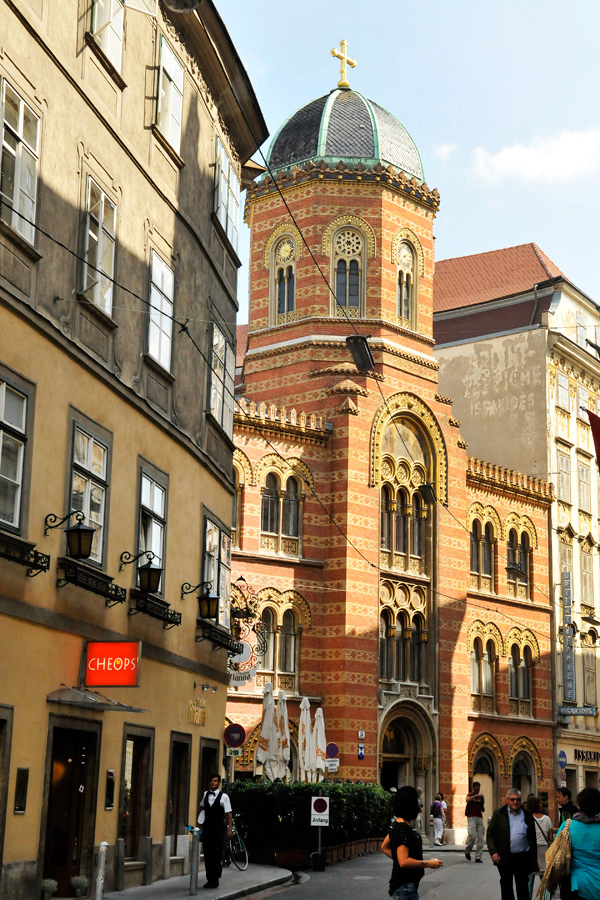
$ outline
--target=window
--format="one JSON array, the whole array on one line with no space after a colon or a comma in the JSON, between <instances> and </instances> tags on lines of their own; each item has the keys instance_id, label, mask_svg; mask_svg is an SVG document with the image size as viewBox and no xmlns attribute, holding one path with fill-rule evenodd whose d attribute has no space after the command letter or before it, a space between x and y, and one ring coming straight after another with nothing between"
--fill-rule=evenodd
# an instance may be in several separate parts
<instances>
[{"instance_id":1,"label":"window","mask_svg":"<svg viewBox=\"0 0 600 900\"><path fill-rule=\"evenodd\" d=\"M411 523L411 556L420 557L423 555L423 519L421 514L422 508L422 504L419 495L415 493L413 496Z\"/></svg>"},{"instance_id":2,"label":"window","mask_svg":"<svg viewBox=\"0 0 600 900\"><path fill-rule=\"evenodd\" d=\"M513 644L510 652L509 663L509 701L511 714L520 715L530 717L532 713L533 688L532 684L533 664L531 649L526 645L521 653L518 645Z\"/></svg>"},{"instance_id":3,"label":"window","mask_svg":"<svg viewBox=\"0 0 600 900\"><path fill-rule=\"evenodd\" d=\"M396 654L396 679L400 681L407 681L407 661L409 657L409 644L411 633L407 623L406 617L402 614L400 614L397 621Z\"/></svg>"},{"instance_id":4,"label":"window","mask_svg":"<svg viewBox=\"0 0 600 900\"><path fill-rule=\"evenodd\" d=\"M513 700L518 700L519 693L518 684L518 672L520 661L519 649L517 645L512 645L509 661L509 697Z\"/></svg>"},{"instance_id":5,"label":"window","mask_svg":"<svg viewBox=\"0 0 600 900\"><path fill-rule=\"evenodd\" d=\"M230 609L231 585L231 539L229 533L209 518L205 518L203 582L210 583L212 592L217 593L219 597L217 622L226 628L230 627L231 620Z\"/></svg>"},{"instance_id":6,"label":"window","mask_svg":"<svg viewBox=\"0 0 600 900\"><path fill-rule=\"evenodd\" d=\"M584 511L591 512L591 479L590 466L582 461L578 461L579 487L579 508Z\"/></svg>"},{"instance_id":7,"label":"window","mask_svg":"<svg viewBox=\"0 0 600 900\"><path fill-rule=\"evenodd\" d=\"M235 357L232 347L227 341L224 334L218 326L213 324L213 335L211 383L210 404L210 412L229 437L232 438L233 432L233 411L234 389Z\"/></svg>"},{"instance_id":8,"label":"window","mask_svg":"<svg viewBox=\"0 0 600 900\"><path fill-rule=\"evenodd\" d=\"M92 33L103 52L117 71L121 71L124 15L124 0L93 0L92 11Z\"/></svg>"},{"instance_id":9,"label":"window","mask_svg":"<svg viewBox=\"0 0 600 900\"><path fill-rule=\"evenodd\" d=\"M482 660L482 692L484 695L493 696L494 692L494 685L495 645L491 640L486 643L486 650Z\"/></svg>"},{"instance_id":10,"label":"window","mask_svg":"<svg viewBox=\"0 0 600 900\"><path fill-rule=\"evenodd\" d=\"M75 424L73 451L73 464L70 509L84 512L86 524L95 528L90 559L102 563L107 484L108 447Z\"/></svg>"},{"instance_id":11,"label":"window","mask_svg":"<svg viewBox=\"0 0 600 900\"><path fill-rule=\"evenodd\" d=\"M295 308L295 264L296 250L295 241L287 235L277 244L274 255L275 267L275 290L277 314L275 324L282 324L295 318L294 312Z\"/></svg>"},{"instance_id":12,"label":"window","mask_svg":"<svg viewBox=\"0 0 600 900\"><path fill-rule=\"evenodd\" d=\"M594 645L590 648L584 648L582 654L583 658L584 680L584 704L596 706L597 700L596 673L596 650ZM591 642L595 644L594 637Z\"/></svg>"},{"instance_id":13,"label":"window","mask_svg":"<svg viewBox=\"0 0 600 900\"><path fill-rule=\"evenodd\" d=\"M273 683L274 691L282 689L293 691L297 690L299 646L299 631L296 613L291 609L287 609L283 612L280 628L277 627L276 614L272 608L266 606L261 613L263 653L258 656L257 667L260 671L264 672Z\"/></svg>"},{"instance_id":14,"label":"window","mask_svg":"<svg viewBox=\"0 0 600 900\"><path fill-rule=\"evenodd\" d=\"M334 276L336 307L335 314L341 316L359 317L360 313L360 306L362 290L361 280L362 276L364 245L363 237L356 230L344 229L336 234L334 241Z\"/></svg>"},{"instance_id":15,"label":"window","mask_svg":"<svg viewBox=\"0 0 600 900\"><path fill-rule=\"evenodd\" d=\"M584 349L587 349L586 339L587 335L587 324L586 317L581 313L577 313L576 337L578 345Z\"/></svg>"},{"instance_id":16,"label":"window","mask_svg":"<svg viewBox=\"0 0 600 900\"><path fill-rule=\"evenodd\" d=\"M85 262L83 277L83 293L95 304L111 316L112 306L115 247L116 206L92 179L88 176L86 203L86 224L84 256Z\"/></svg>"},{"instance_id":17,"label":"window","mask_svg":"<svg viewBox=\"0 0 600 900\"><path fill-rule=\"evenodd\" d=\"M579 386L578 391L578 400L577 417L589 424L589 418L586 410L591 409L590 402L590 396L589 391L586 387Z\"/></svg>"},{"instance_id":18,"label":"window","mask_svg":"<svg viewBox=\"0 0 600 900\"><path fill-rule=\"evenodd\" d=\"M592 607L594 606L593 583L593 558L591 553L582 549L580 556L581 556L581 603Z\"/></svg>"},{"instance_id":19,"label":"window","mask_svg":"<svg viewBox=\"0 0 600 900\"><path fill-rule=\"evenodd\" d=\"M182 65L163 36L161 35L157 111L157 127L176 152L180 151L182 117L182 103L184 72Z\"/></svg>"},{"instance_id":20,"label":"window","mask_svg":"<svg viewBox=\"0 0 600 900\"><path fill-rule=\"evenodd\" d=\"M34 244L34 227L36 212L37 185L39 152L39 118L5 79L2 83L2 153L0 171L0 219L21 235L30 243Z\"/></svg>"},{"instance_id":21,"label":"window","mask_svg":"<svg viewBox=\"0 0 600 900\"><path fill-rule=\"evenodd\" d=\"M170 372L171 360L172 325L174 284L174 273L154 250L152 251L151 262L151 285L150 298L151 306L149 318L149 342L148 353L165 369Z\"/></svg>"},{"instance_id":22,"label":"window","mask_svg":"<svg viewBox=\"0 0 600 900\"><path fill-rule=\"evenodd\" d=\"M481 693L481 670L482 644L480 639L475 639L471 654L471 693L478 695Z\"/></svg>"},{"instance_id":23,"label":"window","mask_svg":"<svg viewBox=\"0 0 600 900\"><path fill-rule=\"evenodd\" d=\"M4 382L0 380L0 526L7 525L17 529L20 523L26 437L27 397L14 389Z\"/></svg>"},{"instance_id":24,"label":"window","mask_svg":"<svg viewBox=\"0 0 600 900\"><path fill-rule=\"evenodd\" d=\"M570 411L569 384L568 376L562 373L557 373L557 405L565 410Z\"/></svg>"},{"instance_id":25,"label":"window","mask_svg":"<svg viewBox=\"0 0 600 900\"><path fill-rule=\"evenodd\" d=\"M557 456L558 466L558 499L570 503L571 501L571 477L570 456L565 453L559 451Z\"/></svg>"},{"instance_id":26,"label":"window","mask_svg":"<svg viewBox=\"0 0 600 900\"><path fill-rule=\"evenodd\" d=\"M381 535L381 545L382 549L390 550L391 546L392 524L392 514L390 496L390 490L388 486L384 486L381 491L381 501L380 499L381 508L380 512L381 518L381 523L380 527Z\"/></svg>"},{"instance_id":27,"label":"window","mask_svg":"<svg viewBox=\"0 0 600 900\"><path fill-rule=\"evenodd\" d=\"M471 586L480 590L493 591L492 573L493 569L493 553L494 539L492 525L488 522L483 530L480 522L475 520L472 526L470 538L471 580Z\"/></svg>"},{"instance_id":28,"label":"window","mask_svg":"<svg viewBox=\"0 0 600 900\"><path fill-rule=\"evenodd\" d=\"M393 518L394 526L394 547L396 553L406 554L408 539L408 515L407 498L405 493L401 491L397 494L396 507Z\"/></svg>"},{"instance_id":29,"label":"window","mask_svg":"<svg viewBox=\"0 0 600 900\"><path fill-rule=\"evenodd\" d=\"M490 712L494 710L495 674L495 646L492 640L487 641L484 652L483 643L480 638L475 638L471 655L471 679L472 709L479 711L485 711Z\"/></svg>"},{"instance_id":30,"label":"window","mask_svg":"<svg viewBox=\"0 0 600 900\"><path fill-rule=\"evenodd\" d=\"M572 548L569 544L561 543L560 546L560 562L561 572L570 572L572 575Z\"/></svg>"},{"instance_id":31,"label":"window","mask_svg":"<svg viewBox=\"0 0 600 900\"><path fill-rule=\"evenodd\" d=\"M420 616L416 616L413 622L411 638L411 667L412 681L417 682L421 682L424 676L423 669L423 623Z\"/></svg>"},{"instance_id":32,"label":"window","mask_svg":"<svg viewBox=\"0 0 600 900\"><path fill-rule=\"evenodd\" d=\"M394 641L392 628L390 622L390 614L387 610L383 610L380 615L379 638L379 677L385 679L391 678L391 664L393 659L392 650Z\"/></svg>"},{"instance_id":33,"label":"window","mask_svg":"<svg viewBox=\"0 0 600 900\"><path fill-rule=\"evenodd\" d=\"M214 210L220 223L236 254L238 248L240 183L233 166L220 139L216 137L216 146L215 189L215 203Z\"/></svg>"},{"instance_id":34,"label":"window","mask_svg":"<svg viewBox=\"0 0 600 900\"><path fill-rule=\"evenodd\" d=\"M414 327L415 307L415 281L414 277L415 261L415 255L411 246L405 242L401 242L398 249L398 271L397 294L397 315L404 327Z\"/></svg>"},{"instance_id":35,"label":"window","mask_svg":"<svg viewBox=\"0 0 600 900\"><path fill-rule=\"evenodd\" d=\"M272 609L267 607L262 611L261 618L264 642L263 641L264 650L257 663L259 669L270 672L274 671L275 653L275 633L274 614Z\"/></svg>"},{"instance_id":36,"label":"window","mask_svg":"<svg viewBox=\"0 0 600 900\"><path fill-rule=\"evenodd\" d=\"M519 539L516 529L510 529L507 545L507 568L512 571L507 572L509 592L520 597L529 597L530 589L530 544L528 534L523 531ZM520 569L520 575L513 569Z\"/></svg>"},{"instance_id":37,"label":"window","mask_svg":"<svg viewBox=\"0 0 600 900\"><path fill-rule=\"evenodd\" d=\"M155 554L154 564L164 568L165 544L166 513L167 495L165 486L157 481L146 472L142 472L141 481L141 492L139 552L141 553L150 551Z\"/></svg>"},{"instance_id":38,"label":"window","mask_svg":"<svg viewBox=\"0 0 600 900\"><path fill-rule=\"evenodd\" d=\"M294 614L292 610L288 609L283 614L281 628L279 634L279 671L286 673L293 673L296 667L295 662L296 630L296 626Z\"/></svg>"},{"instance_id":39,"label":"window","mask_svg":"<svg viewBox=\"0 0 600 900\"><path fill-rule=\"evenodd\" d=\"M242 509L242 502L244 485L241 480L240 473L235 465L233 471L235 482L235 491L232 498L232 533L231 538L233 547L237 548L241 547L241 531Z\"/></svg>"},{"instance_id":40,"label":"window","mask_svg":"<svg viewBox=\"0 0 600 900\"><path fill-rule=\"evenodd\" d=\"M299 533L299 495L298 482L294 477L290 477L287 482L282 504L282 534L292 537L298 537Z\"/></svg>"},{"instance_id":41,"label":"window","mask_svg":"<svg viewBox=\"0 0 600 900\"><path fill-rule=\"evenodd\" d=\"M273 473L269 473L266 478L265 485L262 496L261 511L261 531L277 534L279 529L279 496L278 491L279 483L277 478Z\"/></svg>"}]
</instances>

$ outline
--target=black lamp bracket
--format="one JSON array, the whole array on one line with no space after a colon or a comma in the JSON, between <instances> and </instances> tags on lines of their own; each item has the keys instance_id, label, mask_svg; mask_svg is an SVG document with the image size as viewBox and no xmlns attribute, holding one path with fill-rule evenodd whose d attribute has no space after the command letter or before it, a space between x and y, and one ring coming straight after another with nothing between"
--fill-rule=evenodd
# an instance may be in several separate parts
<instances>
[{"instance_id":1,"label":"black lamp bracket","mask_svg":"<svg viewBox=\"0 0 600 900\"><path fill-rule=\"evenodd\" d=\"M200 596L202 595L209 591L209 590L213 585L212 581L208 581L206 582L201 582L198 584L193 586L189 583L182 584L181 589L181 600L183 600L185 596L198 591Z\"/></svg>"},{"instance_id":2,"label":"black lamp bracket","mask_svg":"<svg viewBox=\"0 0 600 900\"><path fill-rule=\"evenodd\" d=\"M82 524L85 519L85 514L81 511L73 510L61 519L56 514L48 514L45 518L45 525L44 534L46 537L49 531L58 527L64 523L72 517L74 517L78 524Z\"/></svg>"},{"instance_id":3,"label":"black lamp bracket","mask_svg":"<svg viewBox=\"0 0 600 900\"><path fill-rule=\"evenodd\" d=\"M151 562L158 557L151 551L143 551L136 555L133 555L127 551L124 551L120 557L120 562L119 571L122 571L125 565L129 565L138 560L142 557L146 555L147 562Z\"/></svg>"}]
</instances>

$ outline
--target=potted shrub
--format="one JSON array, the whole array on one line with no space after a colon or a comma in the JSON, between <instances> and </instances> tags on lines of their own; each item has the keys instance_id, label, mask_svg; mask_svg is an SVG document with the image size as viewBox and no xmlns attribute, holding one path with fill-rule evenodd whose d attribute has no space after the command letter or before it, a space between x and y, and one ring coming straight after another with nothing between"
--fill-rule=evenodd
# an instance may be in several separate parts
<instances>
[{"instance_id":1,"label":"potted shrub","mask_svg":"<svg viewBox=\"0 0 600 900\"><path fill-rule=\"evenodd\" d=\"M49 878L44 878L41 883L41 889L44 900L50 900L53 894L57 891L58 887L58 883L56 880Z\"/></svg>"},{"instance_id":2,"label":"potted shrub","mask_svg":"<svg viewBox=\"0 0 600 900\"><path fill-rule=\"evenodd\" d=\"M87 893L89 885L89 879L85 876L80 875L74 876L70 879L70 885L76 897L84 897Z\"/></svg>"}]
</instances>

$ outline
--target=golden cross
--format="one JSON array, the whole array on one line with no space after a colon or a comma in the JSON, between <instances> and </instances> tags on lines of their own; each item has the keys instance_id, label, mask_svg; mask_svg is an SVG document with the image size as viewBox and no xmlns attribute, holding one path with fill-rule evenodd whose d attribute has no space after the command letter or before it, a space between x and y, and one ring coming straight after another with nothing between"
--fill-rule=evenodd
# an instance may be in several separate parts
<instances>
[{"instance_id":1,"label":"golden cross","mask_svg":"<svg viewBox=\"0 0 600 900\"><path fill-rule=\"evenodd\" d=\"M341 52L338 52L336 48L331 48L331 55L341 60L340 75L340 80L338 83L338 88L350 88L349 84L347 80L346 66L348 65L353 68L356 66L356 61L347 56L347 40L341 40L340 43Z\"/></svg>"}]
</instances>

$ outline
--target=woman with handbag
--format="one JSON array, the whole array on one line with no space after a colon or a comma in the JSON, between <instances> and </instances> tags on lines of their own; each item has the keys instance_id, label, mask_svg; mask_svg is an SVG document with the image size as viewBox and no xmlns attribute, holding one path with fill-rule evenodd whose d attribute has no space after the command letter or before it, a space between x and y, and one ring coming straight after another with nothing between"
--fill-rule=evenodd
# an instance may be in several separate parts
<instances>
[{"instance_id":1,"label":"woman with handbag","mask_svg":"<svg viewBox=\"0 0 600 900\"><path fill-rule=\"evenodd\" d=\"M534 883L536 874L540 874L540 879L545 869L545 853L550 843L550 832L552 828L552 822L549 816L543 813L539 797L533 795L527 798L525 806L528 811L533 815L536 831L537 847L537 871L533 872L529 875L529 894L530 900L533 896Z\"/></svg>"},{"instance_id":2,"label":"woman with handbag","mask_svg":"<svg viewBox=\"0 0 600 900\"><path fill-rule=\"evenodd\" d=\"M570 841L571 847L570 870L570 884L565 885L570 888L572 900L600 900L600 791L595 788L584 788L577 797L579 812L574 814L570 824ZM557 835L558 840L567 823L563 823ZM566 900L566 893L563 887L561 897Z\"/></svg>"}]
</instances>

